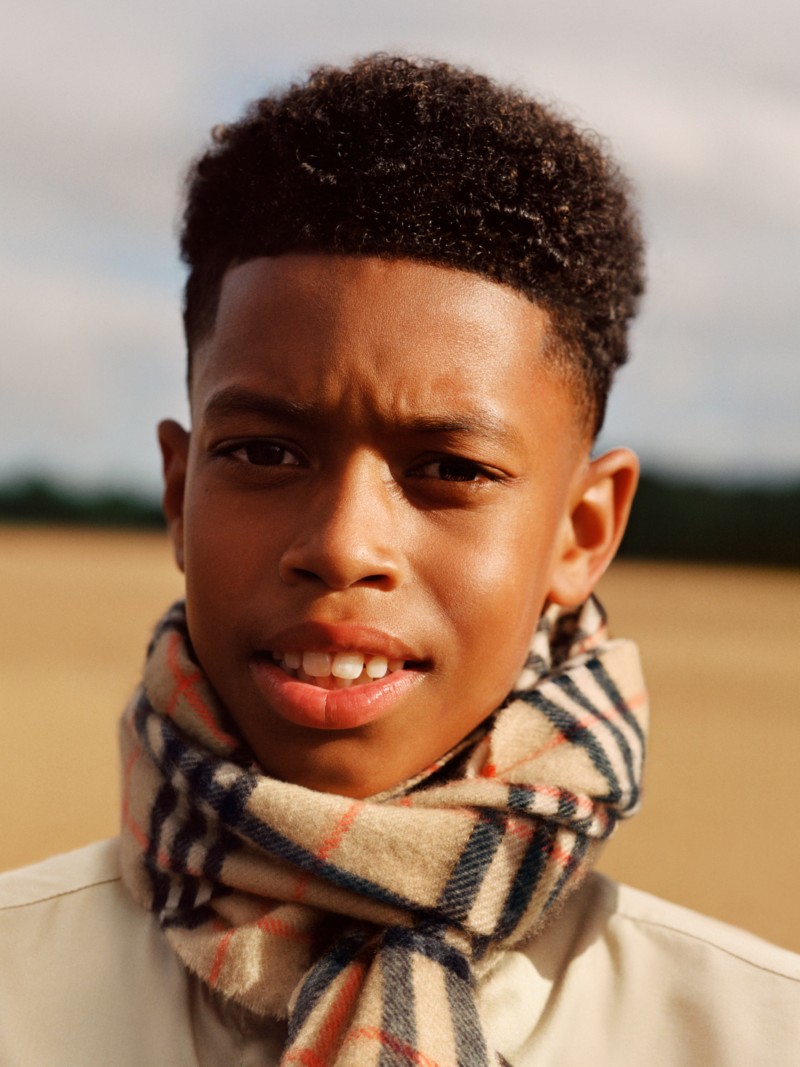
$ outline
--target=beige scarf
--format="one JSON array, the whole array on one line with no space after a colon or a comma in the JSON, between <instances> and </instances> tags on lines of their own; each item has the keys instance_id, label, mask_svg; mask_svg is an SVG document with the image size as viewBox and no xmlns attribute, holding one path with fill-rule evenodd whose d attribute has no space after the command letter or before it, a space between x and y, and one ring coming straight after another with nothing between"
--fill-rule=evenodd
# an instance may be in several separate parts
<instances>
[{"instance_id":1,"label":"beige scarf","mask_svg":"<svg viewBox=\"0 0 800 1067\"><path fill-rule=\"evenodd\" d=\"M376 799L358 800L316 792L269 777L258 769L231 728L192 653L182 604L174 606L159 624L149 651L143 682L122 721L123 776L123 878L136 901L157 914L167 939L187 967L217 992L259 1014L289 1019L289 1036L281 1063L308 1067L422 1064L428 1067L482 1067L504 1063L485 1034L475 1003L475 984L501 951L535 935L585 874L619 818L632 814L638 805L646 719L646 697L634 644L608 639L602 610L593 598L574 613L551 607L541 619L518 687L480 729L424 778Z\"/></svg>"}]
</instances>

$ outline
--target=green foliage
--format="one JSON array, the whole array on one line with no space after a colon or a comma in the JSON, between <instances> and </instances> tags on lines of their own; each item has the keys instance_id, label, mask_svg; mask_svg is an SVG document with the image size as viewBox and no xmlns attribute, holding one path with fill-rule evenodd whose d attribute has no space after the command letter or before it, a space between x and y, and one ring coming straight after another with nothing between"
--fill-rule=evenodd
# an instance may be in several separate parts
<instances>
[{"instance_id":1,"label":"green foliage","mask_svg":"<svg viewBox=\"0 0 800 1067\"><path fill-rule=\"evenodd\" d=\"M57 485L43 477L31 477L14 481L0 487L0 521L8 523L23 523L152 529L164 528L164 521L158 503L124 490L104 489L93 491L81 491Z\"/></svg>"},{"instance_id":2,"label":"green foliage","mask_svg":"<svg viewBox=\"0 0 800 1067\"><path fill-rule=\"evenodd\" d=\"M747 486L717 486L644 475L641 479L630 522L620 552L621 556L655 559L800 567L800 484L761 487Z\"/></svg>"}]
</instances>

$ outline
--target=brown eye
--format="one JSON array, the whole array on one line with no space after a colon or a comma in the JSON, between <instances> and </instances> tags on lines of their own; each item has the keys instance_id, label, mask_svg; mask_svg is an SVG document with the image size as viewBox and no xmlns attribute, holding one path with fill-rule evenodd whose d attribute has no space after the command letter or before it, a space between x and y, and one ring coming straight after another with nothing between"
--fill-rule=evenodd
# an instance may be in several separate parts
<instances>
[{"instance_id":1,"label":"brown eye","mask_svg":"<svg viewBox=\"0 0 800 1067\"><path fill-rule=\"evenodd\" d=\"M255 439L241 443L229 452L232 457L255 466L264 466L268 467L281 466L295 466L300 465L297 456L280 443L275 441Z\"/></svg>"},{"instance_id":2,"label":"brown eye","mask_svg":"<svg viewBox=\"0 0 800 1067\"><path fill-rule=\"evenodd\" d=\"M474 481L486 475L485 470L478 464L472 461L456 457L448 457L426 463L417 470L417 476L434 478L442 481L463 482Z\"/></svg>"}]
</instances>

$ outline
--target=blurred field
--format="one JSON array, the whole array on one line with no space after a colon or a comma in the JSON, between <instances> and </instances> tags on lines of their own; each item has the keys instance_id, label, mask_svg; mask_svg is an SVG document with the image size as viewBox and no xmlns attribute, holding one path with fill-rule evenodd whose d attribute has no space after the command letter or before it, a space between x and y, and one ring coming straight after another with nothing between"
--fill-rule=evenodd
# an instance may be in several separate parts
<instances>
[{"instance_id":1,"label":"blurred field","mask_svg":"<svg viewBox=\"0 0 800 1067\"><path fill-rule=\"evenodd\" d=\"M794 820L800 759L800 573L618 562L600 586L616 634L637 637L642 651L653 704L653 726L645 808L608 847L602 867L615 877L749 929L800 952L800 841ZM181 583L162 535L0 528L0 811L0 869L11 868L116 832L117 817L116 719L137 680L150 627L167 603L181 593Z\"/></svg>"}]
</instances>

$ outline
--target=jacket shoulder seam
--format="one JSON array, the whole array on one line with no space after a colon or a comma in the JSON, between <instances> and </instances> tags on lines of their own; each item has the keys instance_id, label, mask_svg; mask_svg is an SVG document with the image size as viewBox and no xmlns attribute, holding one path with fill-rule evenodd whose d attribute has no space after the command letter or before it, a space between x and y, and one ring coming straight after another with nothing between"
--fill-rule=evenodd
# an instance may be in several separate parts
<instances>
[{"instance_id":1,"label":"jacket shoulder seam","mask_svg":"<svg viewBox=\"0 0 800 1067\"><path fill-rule=\"evenodd\" d=\"M643 926L653 927L699 943L768 974L796 983L800 983L800 976L787 973L760 962L751 957L687 929L655 919L634 915L629 912L615 909L611 911L611 915L634 923ZM780 951L790 951L774 946Z\"/></svg>"},{"instance_id":2,"label":"jacket shoulder seam","mask_svg":"<svg viewBox=\"0 0 800 1067\"><path fill-rule=\"evenodd\" d=\"M33 906L51 901L90 889L120 881L119 875L114 875L93 880L63 889L54 891L41 895L33 895L24 900L7 903L0 903L0 912L14 910Z\"/></svg>"}]
</instances>

